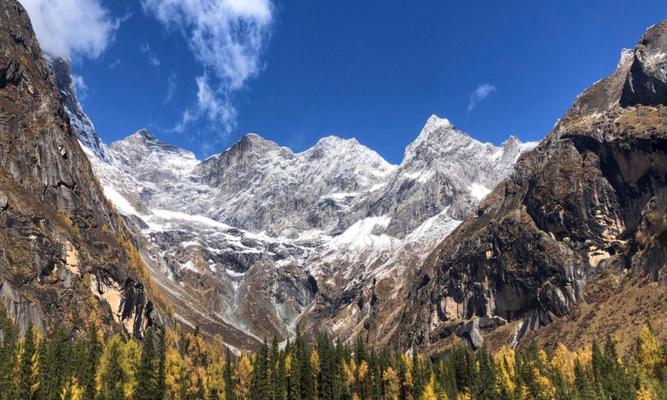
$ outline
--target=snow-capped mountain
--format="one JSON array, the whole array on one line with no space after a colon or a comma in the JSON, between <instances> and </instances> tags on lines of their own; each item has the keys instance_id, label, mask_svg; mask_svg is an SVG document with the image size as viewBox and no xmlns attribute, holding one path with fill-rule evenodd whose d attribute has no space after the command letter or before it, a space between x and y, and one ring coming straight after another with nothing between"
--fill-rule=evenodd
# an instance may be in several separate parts
<instances>
[{"instance_id":1,"label":"snow-capped mountain","mask_svg":"<svg viewBox=\"0 0 667 400\"><path fill-rule=\"evenodd\" d=\"M173 318L212 335L221 334L230 347L251 348L265 337L276 336L284 340L298 329L328 330L346 339L362 332L371 319L376 324L392 318L396 303L428 253L459 224L498 183L508 176L520 155L536 145L511 137L499 147L473 139L446 120L432 115L415 141L408 146L401 165L393 165L354 139L325 137L311 148L299 153L250 133L225 151L200 161L191 152L163 143L145 129L108 146L102 144L77 101L65 62L53 59L49 63L56 77L68 114L109 200L115 205L133 231L155 282L172 308Z\"/></svg>"}]
</instances>

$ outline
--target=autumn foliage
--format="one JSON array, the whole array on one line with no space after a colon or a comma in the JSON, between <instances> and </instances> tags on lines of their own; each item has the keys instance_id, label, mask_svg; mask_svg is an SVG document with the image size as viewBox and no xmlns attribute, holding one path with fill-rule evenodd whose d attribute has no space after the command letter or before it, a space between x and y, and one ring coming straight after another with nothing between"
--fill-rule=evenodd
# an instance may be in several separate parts
<instances>
[{"instance_id":1,"label":"autumn foliage","mask_svg":"<svg viewBox=\"0 0 667 400\"><path fill-rule=\"evenodd\" d=\"M492 354L483 349L474 352L465 346L455 348L440 357L426 357L414 351L400 352L372 349L360 340L350 346L321 335L311 346L300 335L290 342L265 344L259 352L233 354L216 340L206 339L199 334L157 329L149 330L142 341L115 336L104 338L93 325L87 332L75 334L56 333L44 339L30 328L20 339L7 320L0 315L0 400L336 400L431 400L502 399L659 400L667 398L667 352L647 324L639 333L634 353L623 359L617 354L613 340L574 351L561 344L549 353L530 345L519 352L506 346Z\"/></svg>"}]
</instances>

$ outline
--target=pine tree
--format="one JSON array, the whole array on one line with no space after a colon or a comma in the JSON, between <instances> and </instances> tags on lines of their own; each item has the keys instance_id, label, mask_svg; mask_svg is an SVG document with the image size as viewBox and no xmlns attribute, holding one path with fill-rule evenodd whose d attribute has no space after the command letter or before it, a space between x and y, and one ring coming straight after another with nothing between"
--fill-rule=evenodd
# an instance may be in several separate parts
<instances>
[{"instance_id":1,"label":"pine tree","mask_svg":"<svg viewBox=\"0 0 667 400\"><path fill-rule=\"evenodd\" d=\"M589 377L579 360L575 360L574 375L574 389L578 396L577 398L581 400L592 400L596 399L597 395L594 388L592 384L592 377Z\"/></svg>"},{"instance_id":2,"label":"pine tree","mask_svg":"<svg viewBox=\"0 0 667 400\"><path fill-rule=\"evenodd\" d=\"M604 352L601 351L597 343L593 343L592 360L592 368L595 381L599 387L603 397L612 400L622 400L634 397L632 381L630 377L626 372L624 367L619 360L614 341L609 336L605 343Z\"/></svg>"},{"instance_id":3,"label":"pine tree","mask_svg":"<svg viewBox=\"0 0 667 400\"><path fill-rule=\"evenodd\" d=\"M57 329L50 340L41 346L42 358L41 363L43 367L43 382L41 390L41 398L45 400L58 400L63 389L72 376L76 375L79 371L72 370L73 348L71 338L60 329Z\"/></svg>"},{"instance_id":4,"label":"pine tree","mask_svg":"<svg viewBox=\"0 0 667 400\"><path fill-rule=\"evenodd\" d=\"M492 399L496 399L495 387L496 379L494 367L492 359L486 349L478 350L477 357L477 363L479 366L479 372L474 386L475 390L474 389L475 398L481 400Z\"/></svg>"},{"instance_id":5,"label":"pine tree","mask_svg":"<svg viewBox=\"0 0 667 400\"><path fill-rule=\"evenodd\" d=\"M334 350L329 339L326 335L320 335L318 340L319 366L320 375L319 380L319 399L324 400L335 400L335 383L336 379L335 375L336 371Z\"/></svg>"},{"instance_id":6,"label":"pine tree","mask_svg":"<svg viewBox=\"0 0 667 400\"><path fill-rule=\"evenodd\" d=\"M162 400L165 398L166 390L166 334L163 327L158 332L159 336L158 351L158 362L156 379L155 396L155 400Z\"/></svg>"},{"instance_id":7,"label":"pine tree","mask_svg":"<svg viewBox=\"0 0 667 400\"><path fill-rule=\"evenodd\" d=\"M285 360L284 355L279 351L277 340L274 336L273 341L270 362L270 373L272 385L273 400L287 400L287 387L285 365Z\"/></svg>"},{"instance_id":8,"label":"pine tree","mask_svg":"<svg viewBox=\"0 0 667 400\"><path fill-rule=\"evenodd\" d=\"M415 349L413 349L412 364L412 395L414 399L419 399L423 392L426 384L421 361L421 358Z\"/></svg>"},{"instance_id":9,"label":"pine tree","mask_svg":"<svg viewBox=\"0 0 667 400\"><path fill-rule=\"evenodd\" d=\"M272 400L272 394L270 388L270 384L268 366L269 365L268 358L268 349L266 343L265 343L255 358L251 383L250 393L253 400Z\"/></svg>"},{"instance_id":10,"label":"pine tree","mask_svg":"<svg viewBox=\"0 0 667 400\"><path fill-rule=\"evenodd\" d=\"M234 367L233 362L229 348L227 348L226 353L226 360L224 369L223 373L224 377L224 387L225 392L224 400L236 400L235 390L236 384L234 377Z\"/></svg>"},{"instance_id":11,"label":"pine tree","mask_svg":"<svg viewBox=\"0 0 667 400\"><path fill-rule=\"evenodd\" d=\"M96 395L96 376L98 371L100 358L103 351L103 345L99 337L98 329L95 324L91 324L85 337L83 353L81 357L82 367L79 372L80 382L83 389L83 400L94 400Z\"/></svg>"},{"instance_id":12,"label":"pine tree","mask_svg":"<svg viewBox=\"0 0 667 400\"><path fill-rule=\"evenodd\" d=\"M298 358L299 374L300 381L299 385L301 390L301 400L316 400L316 394L315 379L313 373L312 365L310 361L310 353L307 348L305 341L302 336L297 336L295 343L295 347L296 357Z\"/></svg>"},{"instance_id":13,"label":"pine tree","mask_svg":"<svg viewBox=\"0 0 667 400\"><path fill-rule=\"evenodd\" d=\"M2 335L0 342L0 400L14 400L17 394L15 384L14 386L15 367L17 364L17 357L18 347L15 329L7 317L5 312L0 307L0 332Z\"/></svg>"},{"instance_id":14,"label":"pine tree","mask_svg":"<svg viewBox=\"0 0 667 400\"><path fill-rule=\"evenodd\" d=\"M149 328L145 333L144 338L142 343L140 363L135 377L137 382L137 385L133 396L134 400L151 400L157 398L157 387L155 355L155 350L152 329Z\"/></svg>"},{"instance_id":15,"label":"pine tree","mask_svg":"<svg viewBox=\"0 0 667 400\"><path fill-rule=\"evenodd\" d=\"M287 382L287 396L288 400L301 400L301 375L300 377L301 368L299 364L299 359L295 357L292 351L286 351L285 362L285 366Z\"/></svg>"},{"instance_id":16,"label":"pine tree","mask_svg":"<svg viewBox=\"0 0 667 400\"><path fill-rule=\"evenodd\" d=\"M103 353L100 363L100 372L98 376L98 381L100 390L97 396L98 400L125 400L125 386L129 380L128 374L124 366L123 343L119 337L113 337L108 342Z\"/></svg>"}]
</instances>

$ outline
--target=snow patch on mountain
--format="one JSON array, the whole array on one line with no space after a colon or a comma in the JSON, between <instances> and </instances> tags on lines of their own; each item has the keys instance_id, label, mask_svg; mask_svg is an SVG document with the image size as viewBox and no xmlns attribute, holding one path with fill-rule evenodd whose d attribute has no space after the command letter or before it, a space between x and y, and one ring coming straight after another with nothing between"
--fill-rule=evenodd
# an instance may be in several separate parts
<instances>
[{"instance_id":1,"label":"snow patch on mountain","mask_svg":"<svg viewBox=\"0 0 667 400\"><path fill-rule=\"evenodd\" d=\"M359 221L352 225L343 233L332 238L328 244L330 248L338 249L343 248L352 251L356 251L369 248L376 249L387 249L392 247L398 240L385 234L374 234L378 229L384 229L389 223L391 218L387 215L378 217L370 217Z\"/></svg>"},{"instance_id":2,"label":"snow patch on mountain","mask_svg":"<svg viewBox=\"0 0 667 400\"><path fill-rule=\"evenodd\" d=\"M103 185L103 190L104 194L107 198L114 206L118 212L122 215L126 216L131 215L139 215L136 209L118 192L112 187L108 185Z\"/></svg>"},{"instance_id":3,"label":"snow patch on mountain","mask_svg":"<svg viewBox=\"0 0 667 400\"><path fill-rule=\"evenodd\" d=\"M473 183L470 187L470 191L472 195L476 198L481 201L483 199L491 192L491 189L477 183Z\"/></svg>"}]
</instances>

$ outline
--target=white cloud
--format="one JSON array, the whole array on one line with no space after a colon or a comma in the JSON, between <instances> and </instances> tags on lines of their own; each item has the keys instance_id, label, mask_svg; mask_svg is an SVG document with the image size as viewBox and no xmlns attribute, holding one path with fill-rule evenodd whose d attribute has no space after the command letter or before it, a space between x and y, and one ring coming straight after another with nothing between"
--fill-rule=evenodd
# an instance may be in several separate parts
<instances>
[{"instance_id":1,"label":"white cloud","mask_svg":"<svg viewBox=\"0 0 667 400\"><path fill-rule=\"evenodd\" d=\"M110 64L109 65L109 69L113 70L118 66L122 63L121 62L120 59L116 59Z\"/></svg>"},{"instance_id":2,"label":"white cloud","mask_svg":"<svg viewBox=\"0 0 667 400\"><path fill-rule=\"evenodd\" d=\"M163 101L163 104L167 104L171 102L173 99L175 95L178 88L178 79L177 74L173 73L169 76L168 80L168 84L167 93Z\"/></svg>"},{"instance_id":3,"label":"white cloud","mask_svg":"<svg viewBox=\"0 0 667 400\"><path fill-rule=\"evenodd\" d=\"M476 108L479 104L482 101L492 94L497 89L491 84L485 83L481 84L471 93L468 108L468 112L470 112Z\"/></svg>"},{"instance_id":4,"label":"white cloud","mask_svg":"<svg viewBox=\"0 0 667 400\"><path fill-rule=\"evenodd\" d=\"M148 43L143 43L140 47L141 52L146 56L151 64L152 65L156 68L160 66L160 60L152 51Z\"/></svg>"},{"instance_id":5,"label":"white cloud","mask_svg":"<svg viewBox=\"0 0 667 400\"><path fill-rule=\"evenodd\" d=\"M88 87L83 77L79 75L73 74L72 75L72 79L75 89L77 96L79 99L84 100L87 96L88 91Z\"/></svg>"},{"instance_id":6,"label":"white cloud","mask_svg":"<svg viewBox=\"0 0 667 400\"><path fill-rule=\"evenodd\" d=\"M265 42L269 35L273 17L273 6L270 0L142 0L144 10L152 14L166 27L173 28L182 33L195 57L204 69L203 74L195 79L197 90L197 103L184 113L179 124L173 130L184 130L189 123L204 117L210 122L220 125L226 134L234 128L236 117L236 111L232 103L233 95L245 86L247 81L258 74L262 67L260 56Z\"/></svg>"},{"instance_id":7,"label":"white cloud","mask_svg":"<svg viewBox=\"0 0 667 400\"><path fill-rule=\"evenodd\" d=\"M110 16L109 12L100 4L99 0L20 0L29 15L37 37L43 50L54 55L70 59L78 57L98 58L112 40L120 22Z\"/></svg>"}]
</instances>

